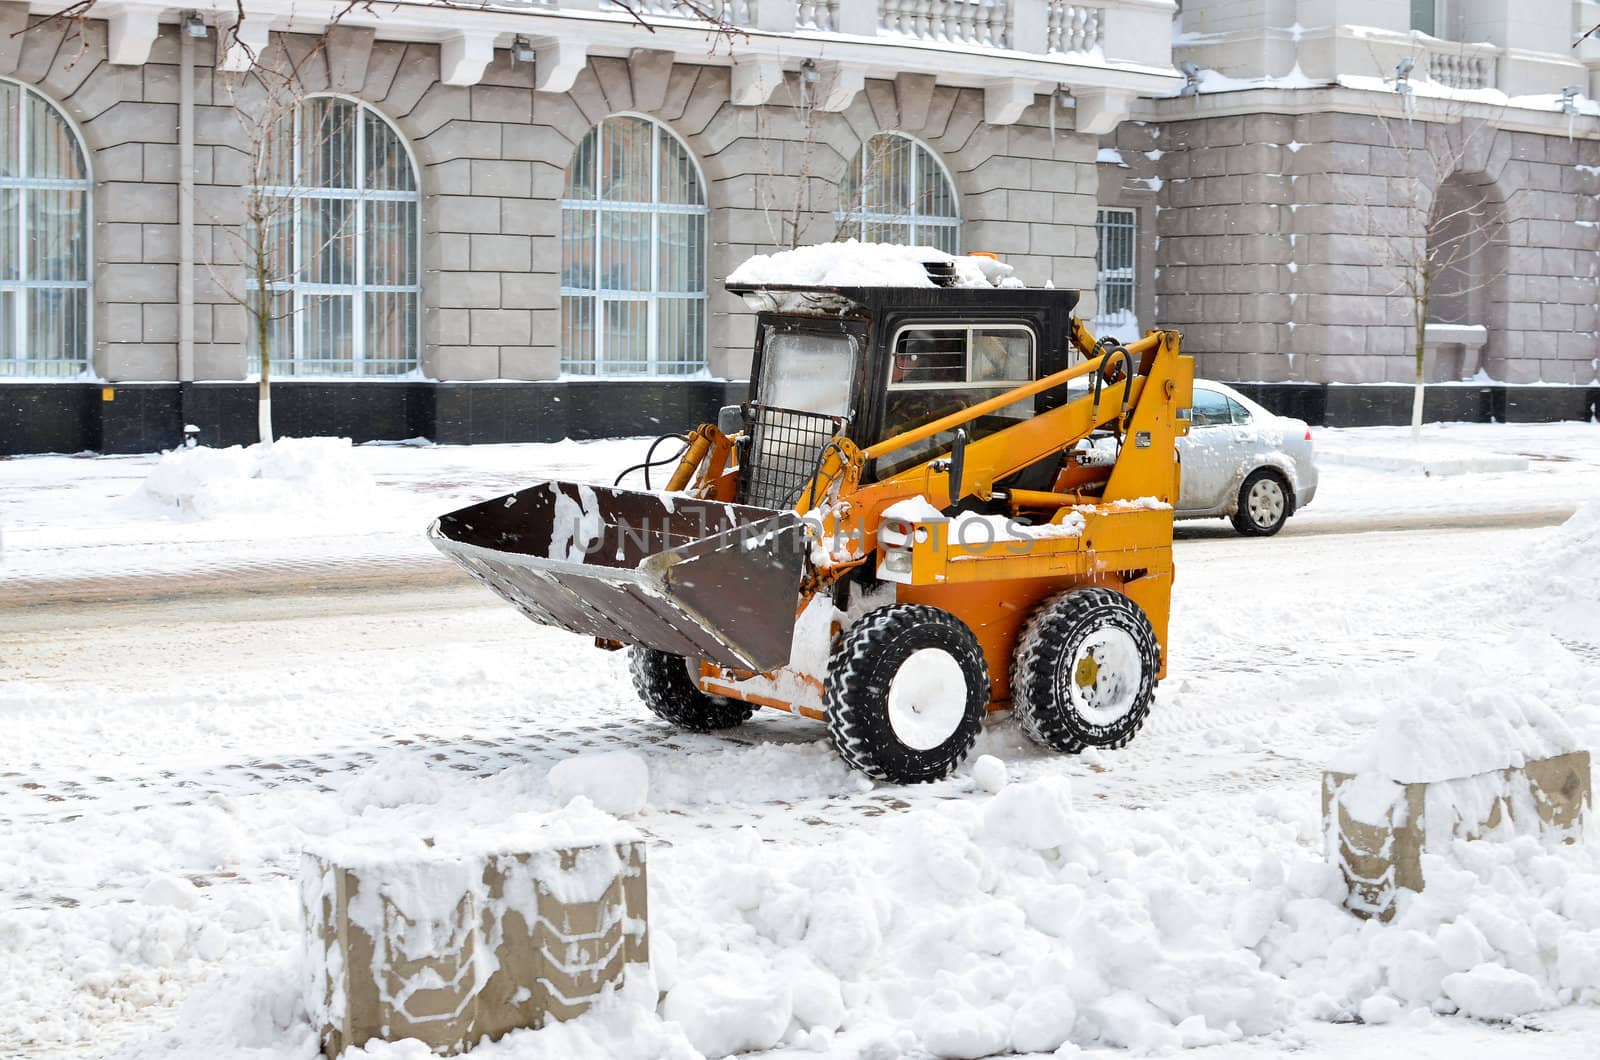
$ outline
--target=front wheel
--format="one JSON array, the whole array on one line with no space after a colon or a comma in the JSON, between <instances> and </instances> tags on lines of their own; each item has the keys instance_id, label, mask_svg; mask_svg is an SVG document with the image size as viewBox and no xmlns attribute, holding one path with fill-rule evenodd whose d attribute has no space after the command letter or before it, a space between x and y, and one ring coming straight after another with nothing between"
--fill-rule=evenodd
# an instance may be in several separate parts
<instances>
[{"instance_id":1,"label":"front wheel","mask_svg":"<svg viewBox=\"0 0 1600 1060\"><path fill-rule=\"evenodd\" d=\"M1029 619L1017 641L1013 665L1012 710L1022 729L1036 743L1066 753L1078 753L1087 747L1116 748L1128 744L1146 719L1152 705L1160 659L1160 647L1148 618L1132 599L1114 590L1094 587L1070 590L1046 600Z\"/></svg>"},{"instance_id":2,"label":"front wheel","mask_svg":"<svg viewBox=\"0 0 1600 1060\"><path fill-rule=\"evenodd\" d=\"M699 671L697 662L657 650L634 645L630 650L629 668L634 687L640 698L655 715L679 728L694 732L705 732L737 726L747 720L755 710L747 704L723 697L709 695L701 690L691 674Z\"/></svg>"},{"instance_id":3,"label":"front wheel","mask_svg":"<svg viewBox=\"0 0 1600 1060\"><path fill-rule=\"evenodd\" d=\"M871 612L849 629L832 653L825 683L825 699L831 744L849 765L876 779L900 783L932 782L949 774L964 760L976 740L990 695L990 681L982 650L973 632L952 614L931 606L896 604Z\"/></svg>"},{"instance_id":4,"label":"front wheel","mask_svg":"<svg viewBox=\"0 0 1600 1060\"><path fill-rule=\"evenodd\" d=\"M1280 530L1291 512L1292 504L1287 486L1280 475L1270 470L1258 469L1250 474L1241 485L1237 508L1232 518L1233 525L1239 534L1247 536L1272 536Z\"/></svg>"}]
</instances>

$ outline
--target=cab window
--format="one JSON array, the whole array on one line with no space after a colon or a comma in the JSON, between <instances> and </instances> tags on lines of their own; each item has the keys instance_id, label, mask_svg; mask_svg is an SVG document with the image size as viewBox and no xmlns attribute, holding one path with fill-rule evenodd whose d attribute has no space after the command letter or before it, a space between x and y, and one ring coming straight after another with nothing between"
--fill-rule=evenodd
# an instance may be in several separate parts
<instances>
[{"instance_id":1,"label":"cab window","mask_svg":"<svg viewBox=\"0 0 1600 1060\"><path fill-rule=\"evenodd\" d=\"M1024 326L984 326L914 325L901 328L894 337L882 438L887 438L938 419L1033 380L1035 346L1033 332ZM951 446L955 433L949 430L879 459L879 474L893 474ZM1031 417L1035 404L1029 397L967 424L969 440L974 440Z\"/></svg>"},{"instance_id":2,"label":"cab window","mask_svg":"<svg viewBox=\"0 0 1600 1060\"><path fill-rule=\"evenodd\" d=\"M1240 403L1228 397L1227 402L1231 416L1231 422L1236 425L1244 425L1251 422L1251 414Z\"/></svg>"},{"instance_id":3,"label":"cab window","mask_svg":"<svg viewBox=\"0 0 1600 1060\"><path fill-rule=\"evenodd\" d=\"M847 416L857 348L856 338L846 334L784 329L766 325L763 343L763 362L757 397L758 403L771 407L832 416Z\"/></svg>"}]
</instances>

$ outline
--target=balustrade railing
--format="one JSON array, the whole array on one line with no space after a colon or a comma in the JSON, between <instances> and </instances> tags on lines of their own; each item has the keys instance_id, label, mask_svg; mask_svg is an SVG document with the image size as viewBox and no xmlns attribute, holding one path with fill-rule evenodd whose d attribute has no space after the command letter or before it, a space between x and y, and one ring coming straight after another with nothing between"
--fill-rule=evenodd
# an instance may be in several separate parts
<instances>
[{"instance_id":1,"label":"balustrade railing","mask_svg":"<svg viewBox=\"0 0 1600 1060\"><path fill-rule=\"evenodd\" d=\"M692 3L682 0L482 0L492 6L583 7L593 4L608 12L631 11L647 18L697 19L707 10L720 11L724 22L735 27L768 28L768 21L782 32L876 35L981 49L1012 50L1050 55L1100 56L1106 47L1107 10L1116 6L1119 0L1086 3L1069 0L696 0ZM1453 87L1482 87L1493 82L1493 59L1470 53L1442 52L1429 56L1433 79ZM1033 35L1022 40L1018 32Z\"/></svg>"},{"instance_id":2,"label":"balustrade railing","mask_svg":"<svg viewBox=\"0 0 1600 1060\"><path fill-rule=\"evenodd\" d=\"M696 17L696 13L671 0L630 0L626 7L612 0L603 0L601 7L606 10L630 10L642 16ZM741 26L754 25L756 21L757 0L719 0L704 6L720 12L720 17L728 23Z\"/></svg>"},{"instance_id":3,"label":"balustrade railing","mask_svg":"<svg viewBox=\"0 0 1600 1060\"><path fill-rule=\"evenodd\" d=\"M1104 9L1060 0L1050 0L1047 16L1047 51L1051 53L1067 53L1090 52L1100 49Z\"/></svg>"},{"instance_id":4,"label":"balustrade railing","mask_svg":"<svg viewBox=\"0 0 1600 1060\"><path fill-rule=\"evenodd\" d=\"M1490 88L1494 83L1494 58L1461 50L1440 50L1429 51L1427 58L1429 78L1446 88L1468 90Z\"/></svg>"},{"instance_id":5,"label":"balustrade railing","mask_svg":"<svg viewBox=\"0 0 1600 1060\"><path fill-rule=\"evenodd\" d=\"M838 17L840 0L799 0L796 16L796 28L830 32L837 30L839 23ZM779 0L766 0L770 3Z\"/></svg>"},{"instance_id":6,"label":"balustrade railing","mask_svg":"<svg viewBox=\"0 0 1600 1060\"><path fill-rule=\"evenodd\" d=\"M1009 48L1009 0L879 0L879 27L882 32L933 42L966 44L994 48Z\"/></svg>"}]
</instances>

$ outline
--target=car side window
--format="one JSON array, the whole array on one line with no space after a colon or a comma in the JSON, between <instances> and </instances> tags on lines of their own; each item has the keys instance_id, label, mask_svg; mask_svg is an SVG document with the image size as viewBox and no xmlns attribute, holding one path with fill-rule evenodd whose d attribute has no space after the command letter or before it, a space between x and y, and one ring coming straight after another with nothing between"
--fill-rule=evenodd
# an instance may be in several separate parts
<instances>
[{"instance_id":1,"label":"car side window","mask_svg":"<svg viewBox=\"0 0 1600 1060\"><path fill-rule=\"evenodd\" d=\"M1237 402L1228 397L1227 402L1231 416L1231 422L1236 425L1250 424L1252 418L1250 412Z\"/></svg>"},{"instance_id":2,"label":"car side window","mask_svg":"<svg viewBox=\"0 0 1600 1060\"><path fill-rule=\"evenodd\" d=\"M1204 427L1226 425L1233 422L1228 399L1222 394L1196 387L1193 392L1193 404L1191 412L1191 426L1196 427Z\"/></svg>"}]
</instances>

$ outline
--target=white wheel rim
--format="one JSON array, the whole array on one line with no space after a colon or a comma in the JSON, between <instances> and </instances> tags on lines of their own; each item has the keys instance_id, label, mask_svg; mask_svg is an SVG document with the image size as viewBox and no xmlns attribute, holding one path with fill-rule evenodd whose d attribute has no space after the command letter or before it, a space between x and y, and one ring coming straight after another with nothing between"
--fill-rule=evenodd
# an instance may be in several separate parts
<instances>
[{"instance_id":1,"label":"white wheel rim","mask_svg":"<svg viewBox=\"0 0 1600 1060\"><path fill-rule=\"evenodd\" d=\"M1284 496L1281 486L1273 478L1265 477L1253 484L1247 499L1247 507L1251 520L1256 526L1264 528L1273 525L1281 518L1284 508Z\"/></svg>"},{"instance_id":2,"label":"white wheel rim","mask_svg":"<svg viewBox=\"0 0 1600 1060\"><path fill-rule=\"evenodd\" d=\"M1134 706L1142 682L1143 666L1138 645L1132 635L1122 629L1107 626L1087 634L1074 653L1071 666L1065 676L1074 710L1089 724L1100 727L1113 725L1127 715Z\"/></svg>"},{"instance_id":3,"label":"white wheel rim","mask_svg":"<svg viewBox=\"0 0 1600 1060\"><path fill-rule=\"evenodd\" d=\"M910 748L921 751L933 749L945 743L959 728L966 714L967 686L965 675L958 661L949 652L936 648L924 648L913 652L901 665L890 684L887 696L887 712L890 725L897 739Z\"/></svg>"}]
</instances>

